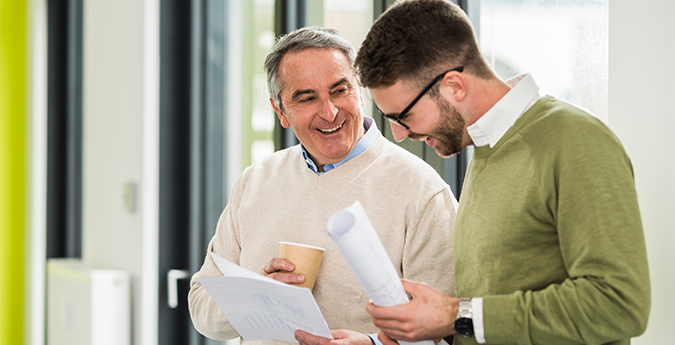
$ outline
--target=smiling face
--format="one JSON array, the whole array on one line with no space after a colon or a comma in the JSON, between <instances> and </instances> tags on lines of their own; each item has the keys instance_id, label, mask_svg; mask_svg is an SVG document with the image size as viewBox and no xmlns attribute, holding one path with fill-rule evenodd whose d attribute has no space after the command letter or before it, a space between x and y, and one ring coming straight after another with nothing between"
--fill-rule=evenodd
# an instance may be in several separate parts
<instances>
[{"instance_id":1,"label":"smiling face","mask_svg":"<svg viewBox=\"0 0 675 345\"><path fill-rule=\"evenodd\" d=\"M438 155L446 158L461 152L465 145L462 144L463 135L465 127L465 121L456 108L444 99L440 98L436 102L438 106L440 114L438 122L432 131L427 135L411 132L408 136L415 141L419 138L426 137L426 142L429 143L431 138L436 141L429 144L434 148Z\"/></svg>"},{"instance_id":2,"label":"smiling face","mask_svg":"<svg viewBox=\"0 0 675 345\"><path fill-rule=\"evenodd\" d=\"M362 108L363 102L359 87L352 73L348 60L338 49L328 49L311 48L296 52L285 54L280 64L280 76L283 86L281 101L283 112L271 103L284 128L291 127L313 161L321 168L325 165L338 162L346 157L364 133Z\"/></svg>"},{"instance_id":3,"label":"smiling face","mask_svg":"<svg viewBox=\"0 0 675 345\"><path fill-rule=\"evenodd\" d=\"M392 132L397 141L403 140L406 136L413 140L423 140L437 152L441 157L449 157L460 152L472 142L466 132L466 120L457 109L441 96L437 99L427 94L420 99L400 121L410 129L406 128L390 120ZM396 114L402 111L416 96L419 91L407 86L402 81L398 81L390 86L370 89L371 95L380 110L388 114Z\"/></svg>"}]
</instances>

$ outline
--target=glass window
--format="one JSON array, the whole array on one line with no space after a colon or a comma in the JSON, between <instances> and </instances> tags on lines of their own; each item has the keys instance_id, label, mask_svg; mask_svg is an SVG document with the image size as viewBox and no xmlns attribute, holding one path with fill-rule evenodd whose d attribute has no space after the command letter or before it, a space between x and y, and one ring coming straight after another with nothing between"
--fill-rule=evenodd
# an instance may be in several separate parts
<instances>
[{"instance_id":1,"label":"glass window","mask_svg":"<svg viewBox=\"0 0 675 345\"><path fill-rule=\"evenodd\" d=\"M334 28L341 32L348 42L358 51L370 28L373 22L373 0L324 0L323 7L323 26ZM361 90L365 100L364 115L371 116L373 109L371 101L365 90Z\"/></svg>"},{"instance_id":2,"label":"glass window","mask_svg":"<svg viewBox=\"0 0 675 345\"><path fill-rule=\"evenodd\" d=\"M373 12L373 5L372 0L324 0L324 25L339 30L352 45L358 50L372 24Z\"/></svg>"},{"instance_id":3,"label":"glass window","mask_svg":"<svg viewBox=\"0 0 675 345\"><path fill-rule=\"evenodd\" d=\"M251 37L249 49L244 51L245 60L250 59L251 64L247 70L248 74L244 78L250 82L250 104L243 117L243 147L244 153L242 163L243 168L257 161L274 152L273 130L276 116L269 102L269 97L267 89L266 78L263 67L264 59L274 43L274 0L255 0L252 5L251 12L252 19L245 29L250 32Z\"/></svg>"},{"instance_id":4,"label":"glass window","mask_svg":"<svg viewBox=\"0 0 675 345\"><path fill-rule=\"evenodd\" d=\"M217 14L208 14L214 19L208 23L207 52L209 60L216 60L217 64L225 67L212 73L220 73L226 87L223 94L213 94L214 90L206 90L215 98L221 98L225 100L226 107L220 116L225 116L225 135L227 139L224 143L229 184L233 183L244 168L263 157L273 152L273 132L275 117L269 103L263 64L264 59L274 41L274 0L236 1L210 0L209 11L220 10ZM215 47L224 45L224 55L215 54ZM223 31L211 30L216 26L224 26Z\"/></svg>"},{"instance_id":5,"label":"glass window","mask_svg":"<svg viewBox=\"0 0 675 345\"><path fill-rule=\"evenodd\" d=\"M231 184L245 167L274 152L274 141L273 134L276 116L270 105L263 65L264 59L274 43L275 0L255 0L240 2L228 2L223 18L227 24L225 41L227 41L226 73L227 95L226 123L227 128L228 176ZM307 25L322 25L338 29L357 50L363 40L372 22L373 0L326 0L322 2L307 2ZM372 113L372 106L367 99L364 111L367 115ZM217 2L223 0L211 0Z\"/></svg>"},{"instance_id":6,"label":"glass window","mask_svg":"<svg viewBox=\"0 0 675 345\"><path fill-rule=\"evenodd\" d=\"M502 78L507 79L518 74L530 72L540 87L540 95L549 94L585 108L607 123L608 109L608 0L483 0L473 3L478 6L478 35L482 50L488 60Z\"/></svg>"}]
</instances>

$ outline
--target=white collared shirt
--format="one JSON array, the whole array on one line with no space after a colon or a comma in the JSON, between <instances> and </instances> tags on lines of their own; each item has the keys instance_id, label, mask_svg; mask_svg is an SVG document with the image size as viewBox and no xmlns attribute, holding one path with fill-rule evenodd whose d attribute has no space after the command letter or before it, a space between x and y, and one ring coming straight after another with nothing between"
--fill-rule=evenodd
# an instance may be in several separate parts
<instances>
[{"instance_id":1,"label":"white collared shirt","mask_svg":"<svg viewBox=\"0 0 675 345\"><path fill-rule=\"evenodd\" d=\"M512 89L503 97L490 109L473 124L467 127L467 131L473 142L474 146L478 147L488 145L493 148L498 142L515 123L520 117L525 112L540 99L539 88L531 75L529 73L519 75L510 79L506 82ZM484 335L483 310L482 297L472 298L472 303L474 335L478 343L483 344L486 342Z\"/></svg>"},{"instance_id":2,"label":"white collared shirt","mask_svg":"<svg viewBox=\"0 0 675 345\"><path fill-rule=\"evenodd\" d=\"M488 145L492 148L516 122L518 118L534 104L540 98L539 89L532 76L528 73L519 75L508 80L506 82L512 89L503 97L490 109L473 124L467 127L467 131L472 140L474 145L478 147Z\"/></svg>"}]
</instances>

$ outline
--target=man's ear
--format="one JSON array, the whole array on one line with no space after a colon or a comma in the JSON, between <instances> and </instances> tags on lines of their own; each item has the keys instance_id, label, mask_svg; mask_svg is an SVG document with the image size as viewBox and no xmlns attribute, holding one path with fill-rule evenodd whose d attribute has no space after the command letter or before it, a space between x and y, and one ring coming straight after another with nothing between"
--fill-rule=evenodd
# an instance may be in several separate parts
<instances>
[{"instance_id":1,"label":"man's ear","mask_svg":"<svg viewBox=\"0 0 675 345\"><path fill-rule=\"evenodd\" d=\"M455 71L451 71L445 75L441 82L440 93L445 96L449 96L456 100L457 102L461 102L466 97L467 87L467 81L465 77L459 72Z\"/></svg>"},{"instance_id":2,"label":"man's ear","mask_svg":"<svg viewBox=\"0 0 675 345\"><path fill-rule=\"evenodd\" d=\"M270 96L269 100L276 114L280 121L281 127L286 128L290 127L290 123L286 117L282 112L275 104L272 98Z\"/></svg>"}]
</instances>

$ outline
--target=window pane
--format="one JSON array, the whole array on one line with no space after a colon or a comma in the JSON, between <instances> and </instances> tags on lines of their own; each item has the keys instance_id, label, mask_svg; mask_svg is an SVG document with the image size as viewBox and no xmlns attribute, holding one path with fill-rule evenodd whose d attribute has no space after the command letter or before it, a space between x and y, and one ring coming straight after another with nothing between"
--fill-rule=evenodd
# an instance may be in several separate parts
<instances>
[{"instance_id":1,"label":"window pane","mask_svg":"<svg viewBox=\"0 0 675 345\"><path fill-rule=\"evenodd\" d=\"M339 30L352 45L358 50L368 31L372 23L373 13L372 15L373 5L372 0L324 0L324 25Z\"/></svg>"},{"instance_id":2,"label":"window pane","mask_svg":"<svg viewBox=\"0 0 675 345\"><path fill-rule=\"evenodd\" d=\"M224 38L216 37L211 39L224 39L227 47L223 62L228 67L223 70L227 86L225 97L227 106L224 115L226 119L228 170L229 182L234 182L244 168L261 158L274 152L261 149L268 143L273 143L273 130L275 118L273 110L270 106L263 67L263 61L274 41L274 0L238 1L210 0L214 2L226 4L221 21L225 23L227 33ZM256 141L258 149L251 149Z\"/></svg>"},{"instance_id":3,"label":"window pane","mask_svg":"<svg viewBox=\"0 0 675 345\"><path fill-rule=\"evenodd\" d=\"M540 94L549 94L588 109L603 121L607 121L608 105L608 0L481 0L479 4L479 23L478 35L483 53L502 78L507 79L515 75L528 72L532 74L541 89Z\"/></svg>"},{"instance_id":4,"label":"window pane","mask_svg":"<svg viewBox=\"0 0 675 345\"><path fill-rule=\"evenodd\" d=\"M247 28L250 32L251 38L251 45L244 55L244 60L253 61L244 77L248 80L250 102L242 123L244 125L243 132L250 135L243 138L242 146L246 152L242 164L243 168L257 161L274 152L273 131L276 118L273 110L270 106L265 74L263 67L264 59L274 43L274 0L254 0L252 7L253 25Z\"/></svg>"},{"instance_id":5,"label":"window pane","mask_svg":"<svg viewBox=\"0 0 675 345\"><path fill-rule=\"evenodd\" d=\"M373 0L324 0L324 12L323 25L329 27L337 29L355 49L357 51L367 34L373 21ZM372 103L365 90L361 90L365 100L364 115L371 116L373 110Z\"/></svg>"}]
</instances>

